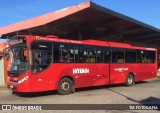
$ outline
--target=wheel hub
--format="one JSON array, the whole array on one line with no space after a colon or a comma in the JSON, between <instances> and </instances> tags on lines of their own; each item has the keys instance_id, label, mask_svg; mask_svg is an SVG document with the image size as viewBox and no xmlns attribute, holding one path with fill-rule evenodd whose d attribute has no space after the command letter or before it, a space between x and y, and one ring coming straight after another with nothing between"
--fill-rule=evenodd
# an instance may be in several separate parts
<instances>
[{"instance_id":1,"label":"wheel hub","mask_svg":"<svg viewBox=\"0 0 160 113\"><path fill-rule=\"evenodd\" d=\"M70 86L68 82L63 82L61 86L61 87L63 90L67 90L71 87Z\"/></svg>"},{"instance_id":2,"label":"wheel hub","mask_svg":"<svg viewBox=\"0 0 160 113\"><path fill-rule=\"evenodd\" d=\"M133 80L132 77L129 77L128 79L128 83L131 84L132 84Z\"/></svg>"}]
</instances>

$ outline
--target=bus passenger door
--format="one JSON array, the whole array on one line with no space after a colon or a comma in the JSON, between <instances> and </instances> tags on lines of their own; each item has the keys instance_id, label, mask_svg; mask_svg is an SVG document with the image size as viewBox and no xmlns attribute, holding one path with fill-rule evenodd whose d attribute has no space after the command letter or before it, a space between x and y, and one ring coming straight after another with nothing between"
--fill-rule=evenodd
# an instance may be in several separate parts
<instances>
[{"instance_id":1,"label":"bus passenger door","mask_svg":"<svg viewBox=\"0 0 160 113\"><path fill-rule=\"evenodd\" d=\"M125 70L128 70L128 68L126 68L124 64L119 64L121 63L117 64L119 63L113 63L115 64L110 64L110 84L113 84L124 83L126 76Z\"/></svg>"},{"instance_id":2,"label":"bus passenger door","mask_svg":"<svg viewBox=\"0 0 160 113\"><path fill-rule=\"evenodd\" d=\"M38 41L34 41L36 42L33 42L31 46L32 52L32 59L31 70L33 74L33 80L34 78L33 86L32 86L35 91L37 90L39 91L43 91L48 90L48 86L49 76L48 77L49 68L52 62L52 43L48 42Z\"/></svg>"},{"instance_id":3,"label":"bus passenger door","mask_svg":"<svg viewBox=\"0 0 160 113\"><path fill-rule=\"evenodd\" d=\"M95 64L87 64L83 65L79 64L80 65L75 65L72 72L75 80L76 86L77 87L81 87L96 86L105 85L109 84L109 64L97 64L93 63Z\"/></svg>"},{"instance_id":4,"label":"bus passenger door","mask_svg":"<svg viewBox=\"0 0 160 113\"><path fill-rule=\"evenodd\" d=\"M94 81L94 86L105 85L109 84L109 64L96 64L98 65L94 66L95 70L94 75L95 76Z\"/></svg>"},{"instance_id":5,"label":"bus passenger door","mask_svg":"<svg viewBox=\"0 0 160 113\"><path fill-rule=\"evenodd\" d=\"M125 64L124 49L118 48L112 48L112 63L110 65L110 84L124 83L126 76L125 72L129 70L128 69Z\"/></svg>"},{"instance_id":6,"label":"bus passenger door","mask_svg":"<svg viewBox=\"0 0 160 113\"><path fill-rule=\"evenodd\" d=\"M99 85L105 85L109 84L110 74L110 66L111 56L111 52L110 48L106 47L97 47L96 50L97 59L96 60L96 65L94 66L95 70L94 74L95 78L94 82L95 82L94 84L98 86Z\"/></svg>"},{"instance_id":7,"label":"bus passenger door","mask_svg":"<svg viewBox=\"0 0 160 113\"><path fill-rule=\"evenodd\" d=\"M90 71L87 71L87 73L82 74L79 76L79 80L77 80L78 86L80 87L93 86L104 85L109 84L109 67L111 52L109 48L105 47L99 47L83 46L79 46L79 59L78 57L80 64L81 62L81 68L85 68ZM84 84L81 84L82 83Z\"/></svg>"}]
</instances>

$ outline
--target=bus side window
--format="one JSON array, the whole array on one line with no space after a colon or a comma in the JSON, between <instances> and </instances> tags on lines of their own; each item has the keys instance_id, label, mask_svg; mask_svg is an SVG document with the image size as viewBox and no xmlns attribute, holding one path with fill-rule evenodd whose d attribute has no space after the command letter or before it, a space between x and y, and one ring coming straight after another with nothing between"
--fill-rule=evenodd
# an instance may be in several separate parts
<instances>
[{"instance_id":1,"label":"bus side window","mask_svg":"<svg viewBox=\"0 0 160 113\"><path fill-rule=\"evenodd\" d=\"M103 62L108 63L112 62L111 61L111 51L107 50L109 51L105 51L104 55Z\"/></svg>"},{"instance_id":2,"label":"bus side window","mask_svg":"<svg viewBox=\"0 0 160 113\"><path fill-rule=\"evenodd\" d=\"M105 57L103 51L102 51L98 49L97 52L97 63L103 63L104 57Z\"/></svg>"},{"instance_id":3,"label":"bus side window","mask_svg":"<svg viewBox=\"0 0 160 113\"><path fill-rule=\"evenodd\" d=\"M88 56L88 59L89 63L95 63L96 61L96 48L92 48L95 50L89 50L88 54L89 52Z\"/></svg>"},{"instance_id":4,"label":"bus side window","mask_svg":"<svg viewBox=\"0 0 160 113\"><path fill-rule=\"evenodd\" d=\"M146 51L140 50L138 50L137 53L137 63L146 63L147 61Z\"/></svg>"},{"instance_id":5,"label":"bus side window","mask_svg":"<svg viewBox=\"0 0 160 113\"><path fill-rule=\"evenodd\" d=\"M97 47L97 63L110 63L111 59L111 53L110 48L104 47Z\"/></svg>"},{"instance_id":6,"label":"bus side window","mask_svg":"<svg viewBox=\"0 0 160 113\"><path fill-rule=\"evenodd\" d=\"M154 51L146 51L147 57L146 63L154 63L156 58L156 52Z\"/></svg>"},{"instance_id":7,"label":"bus side window","mask_svg":"<svg viewBox=\"0 0 160 113\"><path fill-rule=\"evenodd\" d=\"M124 56L124 49L118 48L112 48L112 62L115 63L125 63Z\"/></svg>"},{"instance_id":8,"label":"bus side window","mask_svg":"<svg viewBox=\"0 0 160 113\"><path fill-rule=\"evenodd\" d=\"M74 46L67 44L60 44L59 50L60 52L60 62L67 62L65 63L69 62L67 63L73 63L74 61Z\"/></svg>"},{"instance_id":9,"label":"bus side window","mask_svg":"<svg viewBox=\"0 0 160 113\"><path fill-rule=\"evenodd\" d=\"M136 50L132 49L125 49L125 63L136 63Z\"/></svg>"}]
</instances>

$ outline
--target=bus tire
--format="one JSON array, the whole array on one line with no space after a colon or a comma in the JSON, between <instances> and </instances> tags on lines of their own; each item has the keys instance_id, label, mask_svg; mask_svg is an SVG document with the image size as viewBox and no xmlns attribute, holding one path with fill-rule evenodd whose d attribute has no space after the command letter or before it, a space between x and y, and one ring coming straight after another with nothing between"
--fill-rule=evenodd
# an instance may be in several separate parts
<instances>
[{"instance_id":1,"label":"bus tire","mask_svg":"<svg viewBox=\"0 0 160 113\"><path fill-rule=\"evenodd\" d=\"M132 86L135 84L134 77L132 74L128 74L126 78L126 79L125 83L127 87Z\"/></svg>"},{"instance_id":2,"label":"bus tire","mask_svg":"<svg viewBox=\"0 0 160 113\"><path fill-rule=\"evenodd\" d=\"M72 91L73 93L73 87L74 85L73 80L69 79L71 78L64 77L66 78L62 78L59 82L58 87L58 94L62 95L66 95L71 93Z\"/></svg>"}]
</instances>

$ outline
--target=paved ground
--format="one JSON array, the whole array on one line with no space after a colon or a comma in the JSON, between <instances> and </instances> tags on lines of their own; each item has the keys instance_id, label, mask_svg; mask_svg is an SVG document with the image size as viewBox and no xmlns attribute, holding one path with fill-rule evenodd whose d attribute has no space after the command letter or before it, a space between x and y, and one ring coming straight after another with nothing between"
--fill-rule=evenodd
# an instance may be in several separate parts
<instances>
[{"instance_id":1,"label":"paved ground","mask_svg":"<svg viewBox=\"0 0 160 113\"><path fill-rule=\"evenodd\" d=\"M123 84L119 85L115 85L99 87L89 88L85 88L76 90L76 93L68 95L59 95L55 92L54 91L50 92L39 93L33 94L28 94L24 96L20 96L12 95L10 90L9 90L5 87L0 87L0 104L145 104L160 104L160 79L156 78L157 79L153 79L137 83L135 86L129 87L125 87ZM77 112L91 112L95 113L99 112L106 113L111 113L111 112L115 113L119 113L119 111L108 111L110 110L104 111L97 111L93 110L95 111L76 111ZM55 112L61 113L68 112L68 113L72 112L75 113L75 111L61 111L57 111ZM123 112L130 112L135 113L140 111L128 111L121 111ZM47 112L47 113L52 111L44 111ZM14 111L15 113L18 111ZM143 111L141 112L145 112L147 111ZM155 111L153 112L157 112L159 111Z\"/></svg>"}]
</instances>

